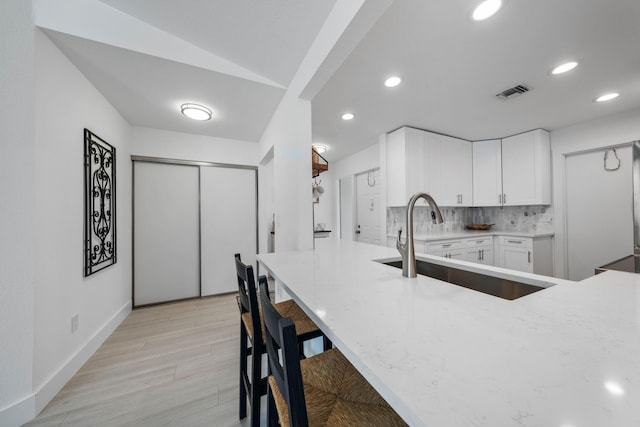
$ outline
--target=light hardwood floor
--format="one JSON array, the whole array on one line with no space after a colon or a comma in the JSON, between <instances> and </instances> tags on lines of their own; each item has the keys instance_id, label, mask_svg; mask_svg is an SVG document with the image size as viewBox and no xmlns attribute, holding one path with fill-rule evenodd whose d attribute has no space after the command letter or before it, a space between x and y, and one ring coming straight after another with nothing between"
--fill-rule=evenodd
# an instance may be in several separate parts
<instances>
[{"instance_id":1,"label":"light hardwood floor","mask_svg":"<svg viewBox=\"0 0 640 427\"><path fill-rule=\"evenodd\" d=\"M134 310L38 416L25 426L54 426L59 427L82 426L152 426L248 426L248 420L238 421L239 345L239 315L234 294L230 294Z\"/></svg>"}]
</instances>

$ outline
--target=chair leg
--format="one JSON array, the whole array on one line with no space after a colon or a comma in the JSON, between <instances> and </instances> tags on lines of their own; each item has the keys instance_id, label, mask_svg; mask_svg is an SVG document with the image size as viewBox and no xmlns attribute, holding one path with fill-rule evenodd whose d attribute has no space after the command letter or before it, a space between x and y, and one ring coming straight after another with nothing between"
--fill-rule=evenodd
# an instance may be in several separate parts
<instances>
[{"instance_id":1,"label":"chair leg","mask_svg":"<svg viewBox=\"0 0 640 427\"><path fill-rule=\"evenodd\" d=\"M268 427L279 427L279 419L272 392L271 387L267 385L267 423Z\"/></svg>"},{"instance_id":2,"label":"chair leg","mask_svg":"<svg viewBox=\"0 0 640 427\"><path fill-rule=\"evenodd\" d=\"M245 387L244 378L246 374L247 370L247 333L241 321L240 330L240 360L239 391L239 419L244 419L247 414L246 408L247 402L247 391Z\"/></svg>"},{"instance_id":3,"label":"chair leg","mask_svg":"<svg viewBox=\"0 0 640 427\"><path fill-rule=\"evenodd\" d=\"M323 350L326 351L332 348L332 343L327 337L323 335Z\"/></svg>"},{"instance_id":4,"label":"chair leg","mask_svg":"<svg viewBox=\"0 0 640 427\"><path fill-rule=\"evenodd\" d=\"M262 359L262 352L259 343L254 342L252 348L252 355L251 390L250 394L251 406L251 427L260 427L260 409L261 397L263 388L261 363Z\"/></svg>"}]
</instances>

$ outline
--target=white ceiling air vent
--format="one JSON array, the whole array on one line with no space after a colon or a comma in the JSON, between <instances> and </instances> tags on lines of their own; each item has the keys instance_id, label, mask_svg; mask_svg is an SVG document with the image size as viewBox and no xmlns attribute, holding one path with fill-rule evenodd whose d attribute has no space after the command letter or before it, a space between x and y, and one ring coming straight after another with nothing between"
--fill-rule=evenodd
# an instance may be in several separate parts
<instances>
[{"instance_id":1,"label":"white ceiling air vent","mask_svg":"<svg viewBox=\"0 0 640 427\"><path fill-rule=\"evenodd\" d=\"M531 89L530 88L524 85L518 85L511 88L507 89L496 95L497 97L501 99L506 100L516 97L529 91Z\"/></svg>"}]
</instances>

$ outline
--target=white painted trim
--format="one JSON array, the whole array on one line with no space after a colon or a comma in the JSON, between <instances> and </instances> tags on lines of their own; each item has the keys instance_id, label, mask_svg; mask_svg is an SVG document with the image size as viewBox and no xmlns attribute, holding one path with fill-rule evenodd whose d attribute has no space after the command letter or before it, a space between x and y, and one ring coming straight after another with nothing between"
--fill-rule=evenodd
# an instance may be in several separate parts
<instances>
[{"instance_id":1,"label":"white painted trim","mask_svg":"<svg viewBox=\"0 0 640 427\"><path fill-rule=\"evenodd\" d=\"M132 308L132 302L130 299L126 304L91 337L84 346L71 356L67 362L35 391L35 414L37 415L55 396L73 376L78 371L131 312Z\"/></svg>"},{"instance_id":2,"label":"white painted trim","mask_svg":"<svg viewBox=\"0 0 640 427\"><path fill-rule=\"evenodd\" d=\"M23 399L0 410L0 426L15 427L19 426L31 420L35 417L35 395L31 394Z\"/></svg>"}]
</instances>

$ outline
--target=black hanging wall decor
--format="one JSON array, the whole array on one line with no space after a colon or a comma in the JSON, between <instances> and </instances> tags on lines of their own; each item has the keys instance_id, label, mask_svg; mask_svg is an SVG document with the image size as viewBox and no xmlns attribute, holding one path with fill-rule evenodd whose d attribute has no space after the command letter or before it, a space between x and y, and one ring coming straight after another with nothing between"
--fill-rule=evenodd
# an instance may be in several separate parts
<instances>
[{"instance_id":1,"label":"black hanging wall decor","mask_svg":"<svg viewBox=\"0 0 640 427\"><path fill-rule=\"evenodd\" d=\"M84 233L85 245L84 249L85 255L85 277L116 263L116 148L111 145L87 129L84 129L85 188L85 226Z\"/></svg>"}]
</instances>

